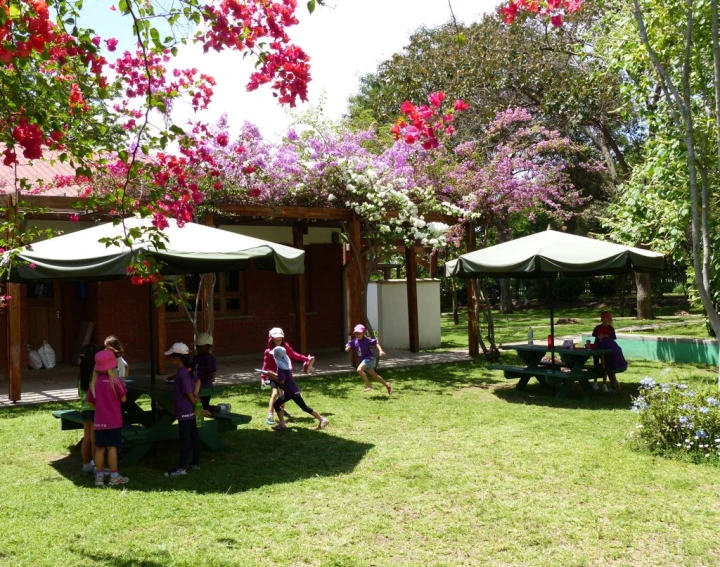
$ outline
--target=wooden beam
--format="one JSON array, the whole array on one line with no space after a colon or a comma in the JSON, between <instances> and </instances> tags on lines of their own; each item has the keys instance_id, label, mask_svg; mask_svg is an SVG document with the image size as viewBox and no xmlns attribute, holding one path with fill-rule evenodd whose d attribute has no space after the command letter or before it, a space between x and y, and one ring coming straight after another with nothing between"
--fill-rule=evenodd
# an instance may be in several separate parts
<instances>
[{"instance_id":1,"label":"wooden beam","mask_svg":"<svg viewBox=\"0 0 720 567\"><path fill-rule=\"evenodd\" d=\"M22 326L22 284L10 283L6 283L6 294L11 297L7 304L6 311L7 327L8 398L13 402L21 401L21 389L22 371L21 358L23 341L21 336Z\"/></svg>"},{"instance_id":2,"label":"wooden beam","mask_svg":"<svg viewBox=\"0 0 720 567\"><path fill-rule=\"evenodd\" d=\"M479 345L477 337L477 321L474 314L476 308L474 290L476 284L474 279L466 279L467 298L468 310L468 338L469 354L474 357L479 355ZM468 222L465 227L466 235L466 251L471 252L476 249L475 232L475 228L473 222Z\"/></svg>"},{"instance_id":3,"label":"wooden beam","mask_svg":"<svg viewBox=\"0 0 720 567\"><path fill-rule=\"evenodd\" d=\"M300 353L308 353L307 328L307 316L306 312L307 298L306 277L305 273L302 274L296 274L294 283L296 303L295 307L296 327L296 333L298 338ZM302 225L298 224L293 227L293 246L304 251L304 239L305 227Z\"/></svg>"},{"instance_id":4,"label":"wooden beam","mask_svg":"<svg viewBox=\"0 0 720 567\"><path fill-rule=\"evenodd\" d=\"M428 272L430 277L433 278L437 277L438 269L438 250L436 249L430 253L430 259Z\"/></svg>"},{"instance_id":5,"label":"wooden beam","mask_svg":"<svg viewBox=\"0 0 720 567\"><path fill-rule=\"evenodd\" d=\"M408 314L409 334L409 343L411 352L419 352L419 325L418 310L417 287L417 260L414 246L410 246L406 248L406 277Z\"/></svg>"}]
</instances>

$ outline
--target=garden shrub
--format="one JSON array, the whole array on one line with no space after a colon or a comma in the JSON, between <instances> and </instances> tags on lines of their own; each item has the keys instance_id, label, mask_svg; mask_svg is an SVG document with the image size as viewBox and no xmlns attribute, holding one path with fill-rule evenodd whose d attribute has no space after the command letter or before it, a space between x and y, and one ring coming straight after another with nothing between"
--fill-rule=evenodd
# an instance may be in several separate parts
<instances>
[{"instance_id":1,"label":"garden shrub","mask_svg":"<svg viewBox=\"0 0 720 567\"><path fill-rule=\"evenodd\" d=\"M657 383L649 376L640 381L640 393L633 401L632 410L639 415L639 424L631 435L640 447L655 453L688 457L695 462L711 460L720 463L720 403L711 390L697 391L684 384L670 383Z\"/></svg>"}]
</instances>

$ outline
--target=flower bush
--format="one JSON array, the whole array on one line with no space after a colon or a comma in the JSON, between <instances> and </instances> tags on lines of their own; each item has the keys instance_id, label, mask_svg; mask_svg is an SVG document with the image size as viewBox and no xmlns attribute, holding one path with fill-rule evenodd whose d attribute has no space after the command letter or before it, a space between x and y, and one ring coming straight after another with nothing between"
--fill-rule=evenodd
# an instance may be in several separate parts
<instances>
[{"instance_id":1,"label":"flower bush","mask_svg":"<svg viewBox=\"0 0 720 567\"><path fill-rule=\"evenodd\" d=\"M639 423L631 436L640 447L660 454L689 457L694 462L712 460L720 464L720 402L711 390L704 391L696 390L684 384L672 383L657 383L649 376L640 381L640 394L633 399L632 411L638 413Z\"/></svg>"}]
</instances>

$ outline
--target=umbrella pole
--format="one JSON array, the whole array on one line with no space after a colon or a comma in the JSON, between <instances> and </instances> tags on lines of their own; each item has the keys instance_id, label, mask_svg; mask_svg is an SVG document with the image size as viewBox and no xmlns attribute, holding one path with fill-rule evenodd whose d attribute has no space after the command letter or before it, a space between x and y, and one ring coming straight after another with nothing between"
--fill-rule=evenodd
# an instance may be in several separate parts
<instances>
[{"instance_id":1,"label":"umbrella pole","mask_svg":"<svg viewBox=\"0 0 720 567\"><path fill-rule=\"evenodd\" d=\"M150 349L150 380L151 384L155 384L156 372L156 331L155 308L153 294L152 285L148 283L149 297L149 309Z\"/></svg>"},{"instance_id":2,"label":"umbrella pole","mask_svg":"<svg viewBox=\"0 0 720 567\"><path fill-rule=\"evenodd\" d=\"M552 341L551 342L551 367L554 371L555 367L555 361L554 357L555 351L554 345L555 343L554 320L554 291L553 287L554 277L550 279L550 296L549 300L550 308L550 324Z\"/></svg>"}]
</instances>

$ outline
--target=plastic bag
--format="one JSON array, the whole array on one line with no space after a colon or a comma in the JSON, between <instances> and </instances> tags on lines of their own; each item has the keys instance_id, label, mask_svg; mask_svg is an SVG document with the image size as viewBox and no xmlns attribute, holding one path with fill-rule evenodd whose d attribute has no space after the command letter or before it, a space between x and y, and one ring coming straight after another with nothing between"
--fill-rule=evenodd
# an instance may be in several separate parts
<instances>
[{"instance_id":1,"label":"plastic bag","mask_svg":"<svg viewBox=\"0 0 720 567\"><path fill-rule=\"evenodd\" d=\"M37 370L42 369L43 365L42 361L37 351L32 349L30 345L28 345L28 365L30 369Z\"/></svg>"},{"instance_id":2,"label":"plastic bag","mask_svg":"<svg viewBox=\"0 0 720 567\"><path fill-rule=\"evenodd\" d=\"M43 341L43 343L38 350L38 354L41 360L44 367L48 369L54 368L56 364L56 357L54 349L51 347L47 341Z\"/></svg>"}]
</instances>

